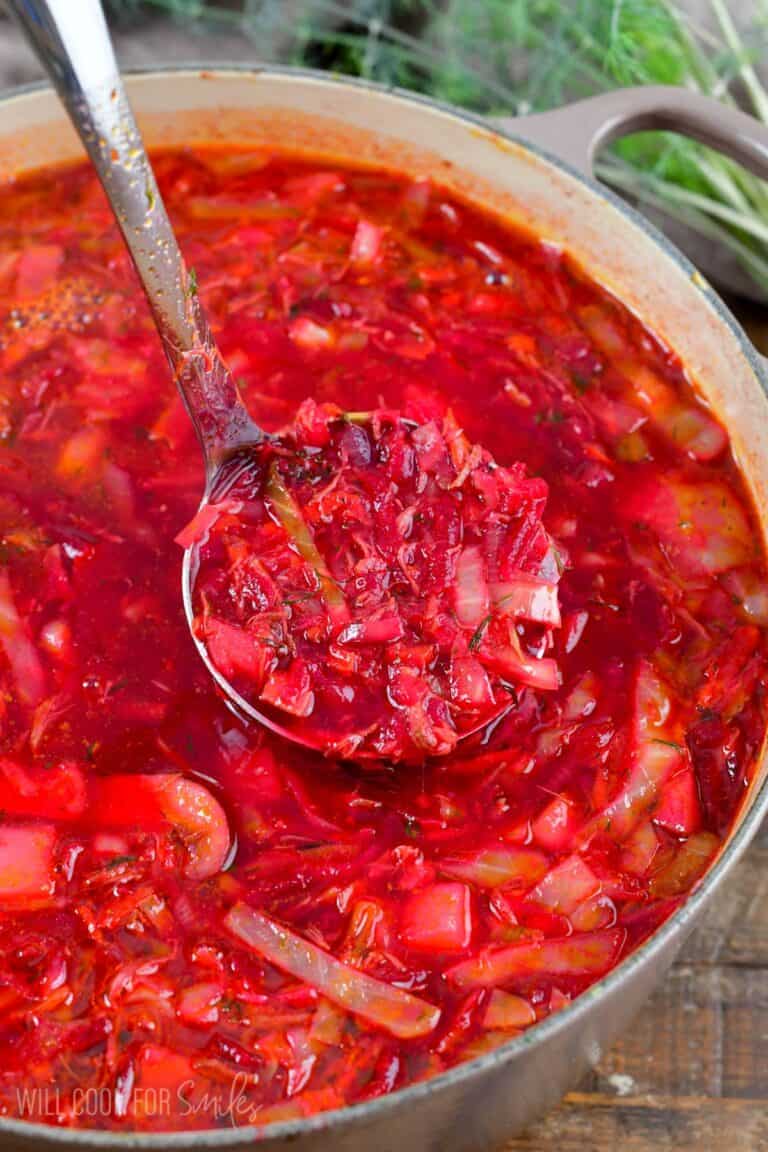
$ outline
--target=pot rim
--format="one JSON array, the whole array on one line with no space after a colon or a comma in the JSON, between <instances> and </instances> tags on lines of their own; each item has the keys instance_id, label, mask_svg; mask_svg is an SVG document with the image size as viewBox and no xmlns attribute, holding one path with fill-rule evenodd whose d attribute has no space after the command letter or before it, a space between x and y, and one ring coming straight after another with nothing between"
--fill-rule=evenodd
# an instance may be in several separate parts
<instances>
[{"instance_id":1,"label":"pot rim","mask_svg":"<svg viewBox=\"0 0 768 1152\"><path fill-rule=\"evenodd\" d=\"M247 1143L289 1139L381 1119L400 1106L415 1106L436 1091L448 1091L507 1064L533 1047L539 1047L589 1016L596 1001L620 988L635 972L654 962L677 937L682 940L721 882L744 854L768 811L768 775L752 796L743 799L750 806L697 886L684 901L641 945L568 1005L491 1052L459 1064L439 1074L380 1097L295 1120L217 1128L147 1132L111 1129L61 1128L10 1117L0 1117L0 1133L53 1146L75 1143L96 1149L156 1150L198 1148L231 1148ZM131 78L196 77L207 81L230 77L266 75L313 82L328 87L364 89L398 101L441 112L465 125L512 143L572 177L609 204L653 242L686 273L720 322L729 328L762 389L768 398L768 361L761 356L716 290L701 275L694 264L651 222L612 191L538 144L471 112L418 93L358 78L330 75L319 70L289 66L234 63L211 65L192 62L126 70L129 90ZM14 88L0 97L0 110L27 97L52 89L46 82L35 82ZM767 731L758 763L766 754Z\"/></svg>"}]
</instances>

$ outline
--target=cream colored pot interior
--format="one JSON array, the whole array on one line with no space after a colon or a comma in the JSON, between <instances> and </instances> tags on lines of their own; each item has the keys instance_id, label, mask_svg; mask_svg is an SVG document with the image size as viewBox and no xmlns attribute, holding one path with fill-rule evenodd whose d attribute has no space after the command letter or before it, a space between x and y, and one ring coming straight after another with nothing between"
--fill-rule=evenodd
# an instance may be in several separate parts
<instances>
[{"instance_id":1,"label":"cream colored pot interior","mask_svg":"<svg viewBox=\"0 0 768 1152\"><path fill-rule=\"evenodd\" d=\"M308 76L274 73L214 73L188 72L131 77L127 89L150 147L233 140L258 146L304 151L361 164L382 164L431 178L568 250L595 278L627 304L682 357L701 394L725 422L759 510L764 536L768 522L768 401L748 357L743 335L727 320L710 287L628 218L624 211L575 178L524 147L427 103L410 102L380 91ZM52 92L33 92L0 104L0 181L22 172L82 155L80 147Z\"/></svg>"}]
</instances>

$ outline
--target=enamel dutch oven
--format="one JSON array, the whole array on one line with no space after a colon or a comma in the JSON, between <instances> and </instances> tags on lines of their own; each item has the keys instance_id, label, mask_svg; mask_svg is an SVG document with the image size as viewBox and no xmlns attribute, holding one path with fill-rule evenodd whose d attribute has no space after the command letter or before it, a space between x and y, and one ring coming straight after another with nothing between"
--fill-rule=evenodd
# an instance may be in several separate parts
<instances>
[{"instance_id":1,"label":"enamel dutch oven","mask_svg":"<svg viewBox=\"0 0 768 1152\"><path fill-rule=\"evenodd\" d=\"M768 528L768 372L737 323L700 273L654 229L589 177L593 153L601 143L623 132L650 127L678 130L712 144L768 179L768 130L746 116L687 91L662 88L624 90L554 112L491 125L445 106L366 85L297 71L180 71L137 75L128 80L128 90L148 145L169 147L215 140L324 154L343 163L382 165L432 179L570 252L596 281L619 298L681 356L698 388L726 426L765 533ZM52 1152L56 1149L231 1149L257 1142L273 1151L332 1152L481 1152L518 1132L563 1094L615 1039L669 967L681 945L746 848L768 808L767 762L764 755L737 821L717 860L684 905L641 947L568 1007L491 1053L391 1095L348 1108L262 1128L230 1127L192 1133L139 1134L60 1129L0 1118L0 1147L9 1152ZM79 157L81 149L52 91L39 89L14 95L0 103L0 179Z\"/></svg>"}]
</instances>

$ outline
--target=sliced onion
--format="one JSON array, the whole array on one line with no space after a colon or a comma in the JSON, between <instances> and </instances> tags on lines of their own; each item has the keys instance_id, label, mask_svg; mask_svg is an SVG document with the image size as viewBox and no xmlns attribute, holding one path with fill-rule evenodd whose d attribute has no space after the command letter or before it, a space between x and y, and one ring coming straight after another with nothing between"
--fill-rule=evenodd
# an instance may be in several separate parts
<instances>
[{"instance_id":1,"label":"sliced onion","mask_svg":"<svg viewBox=\"0 0 768 1152\"><path fill-rule=\"evenodd\" d=\"M458 558L456 569L456 581L454 589L454 601L457 618L464 627L476 628L487 617L489 608L489 591L486 576L484 559L478 547L470 546L463 549Z\"/></svg>"},{"instance_id":2,"label":"sliced onion","mask_svg":"<svg viewBox=\"0 0 768 1152\"><path fill-rule=\"evenodd\" d=\"M627 934L622 927L608 931L578 934L569 937L528 942L486 951L447 970L446 976L451 983L462 989L499 985L511 980L537 975L579 977L600 975L615 965Z\"/></svg>"},{"instance_id":3,"label":"sliced onion","mask_svg":"<svg viewBox=\"0 0 768 1152\"><path fill-rule=\"evenodd\" d=\"M500 846L483 850L473 855L448 858L439 862L440 872L477 884L481 888L493 889L505 885L514 885L523 890L530 888L544 875L548 866L548 857L535 849L525 848L516 849Z\"/></svg>"},{"instance_id":4,"label":"sliced onion","mask_svg":"<svg viewBox=\"0 0 768 1152\"><path fill-rule=\"evenodd\" d=\"M656 900L671 898L688 892L694 884L705 872L720 846L720 840L715 834L708 832L699 832L692 836L680 846L673 859L651 877L649 887L651 896Z\"/></svg>"},{"instance_id":5,"label":"sliced onion","mask_svg":"<svg viewBox=\"0 0 768 1152\"><path fill-rule=\"evenodd\" d=\"M236 938L276 967L316 988L331 1001L401 1039L411 1039L427 1035L434 1030L440 1020L440 1009L412 994L366 974L336 959L319 947L243 903L239 903L232 908L225 918L225 926Z\"/></svg>"},{"instance_id":6,"label":"sliced onion","mask_svg":"<svg viewBox=\"0 0 768 1152\"><path fill-rule=\"evenodd\" d=\"M316 545L298 504L283 481L275 463L270 468L266 491L266 495L275 515L290 538L299 554L314 570L319 582L324 599L333 613L337 622L345 621L348 617L348 612L342 591L329 572L326 562Z\"/></svg>"},{"instance_id":7,"label":"sliced onion","mask_svg":"<svg viewBox=\"0 0 768 1152\"><path fill-rule=\"evenodd\" d=\"M527 1000L520 996L505 992L499 989L494 989L490 996L483 1020L485 1029L520 1030L529 1026L536 1022L536 1014L532 1006Z\"/></svg>"},{"instance_id":8,"label":"sliced onion","mask_svg":"<svg viewBox=\"0 0 768 1152\"><path fill-rule=\"evenodd\" d=\"M490 596L495 609L501 614L559 628L561 623L557 584L544 581L523 573L518 573L511 580L501 583L493 583L490 588Z\"/></svg>"},{"instance_id":9,"label":"sliced onion","mask_svg":"<svg viewBox=\"0 0 768 1152\"><path fill-rule=\"evenodd\" d=\"M0 644L11 667L19 698L23 704L33 707L39 704L46 695L46 679L44 670L36 649L29 636L26 623L20 618L15 603L9 577L6 571L0 570Z\"/></svg>"},{"instance_id":10,"label":"sliced onion","mask_svg":"<svg viewBox=\"0 0 768 1152\"><path fill-rule=\"evenodd\" d=\"M364 219L360 219L357 224L350 251L350 261L357 266L369 266L377 263L380 256L385 233L384 229Z\"/></svg>"}]
</instances>

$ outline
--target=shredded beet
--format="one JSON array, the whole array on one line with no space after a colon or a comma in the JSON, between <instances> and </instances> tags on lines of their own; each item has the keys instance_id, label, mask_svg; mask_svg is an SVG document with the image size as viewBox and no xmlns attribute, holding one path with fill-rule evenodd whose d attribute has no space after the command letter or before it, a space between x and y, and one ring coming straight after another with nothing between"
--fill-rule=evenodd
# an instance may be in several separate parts
<instances>
[{"instance_id":1,"label":"shredded beet","mask_svg":"<svg viewBox=\"0 0 768 1152\"><path fill-rule=\"evenodd\" d=\"M181 536L182 544L195 544L195 630L219 671L253 706L278 709L296 734L337 756L374 755L394 760L452 753L459 738L513 707L520 687L554 690L559 684L556 660L541 654L552 646L552 628L561 625L557 592L561 559L542 522L547 490L545 481L530 478L521 464L499 468L485 450L469 442L451 414L416 427L387 409L349 417L334 405L307 400L282 436L230 461L209 503Z\"/></svg>"}]
</instances>

